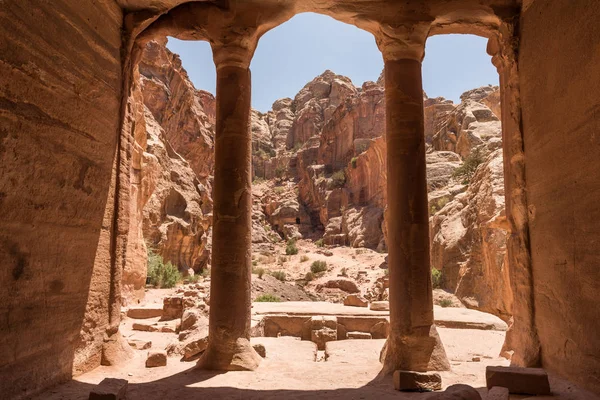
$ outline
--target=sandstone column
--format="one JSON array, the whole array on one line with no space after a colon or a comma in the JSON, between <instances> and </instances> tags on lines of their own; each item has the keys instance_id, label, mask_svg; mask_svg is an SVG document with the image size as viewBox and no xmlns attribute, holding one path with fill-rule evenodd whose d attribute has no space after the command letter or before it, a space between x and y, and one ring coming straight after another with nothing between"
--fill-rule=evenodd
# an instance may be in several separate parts
<instances>
[{"instance_id":1,"label":"sandstone column","mask_svg":"<svg viewBox=\"0 0 600 400\"><path fill-rule=\"evenodd\" d=\"M429 222L426 171L424 127L423 95L421 71L421 63L424 53L424 44L428 30L426 26L412 29L408 32L388 32L378 44L383 54L385 63L386 128L387 156L388 233L390 296L390 333L381 356L384 374L400 369L417 371L448 370L450 366L434 323L429 244ZM421 34L416 39L413 35L420 30Z\"/></svg>"},{"instance_id":2,"label":"sandstone column","mask_svg":"<svg viewBox=\"0 0 600 400\"><path fill-rule=\"evenodd\" d=\"M251 271L251 133L250 127L251 83L249 65L253 51L239 46L220 46L213 44L214 59L217 71L215 161L213 196L213 240L211 280L211 297L208 347L197 365L202 368L216 370L252 370L258 367L261 358L250 345Z\"/></svg>"}]
</instances>

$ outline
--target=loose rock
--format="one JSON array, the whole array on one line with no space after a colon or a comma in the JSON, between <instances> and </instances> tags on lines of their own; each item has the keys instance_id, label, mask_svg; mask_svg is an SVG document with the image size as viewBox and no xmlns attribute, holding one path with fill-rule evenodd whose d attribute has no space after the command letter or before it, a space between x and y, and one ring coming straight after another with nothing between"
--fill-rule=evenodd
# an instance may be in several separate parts
<instances>
[{"instance_id":1,"label":"loose rock","mask_svg":"<svg viewBox=\"0 0 600 400\"><path fill-rule=\"evenodd\" d=\"M147 359L145 364L147 368L165 366L167 365L167 355L166 351L162 350L154 350L156 351L152 351L148 352L148 354Z\"/></svg>"}]
</instances>

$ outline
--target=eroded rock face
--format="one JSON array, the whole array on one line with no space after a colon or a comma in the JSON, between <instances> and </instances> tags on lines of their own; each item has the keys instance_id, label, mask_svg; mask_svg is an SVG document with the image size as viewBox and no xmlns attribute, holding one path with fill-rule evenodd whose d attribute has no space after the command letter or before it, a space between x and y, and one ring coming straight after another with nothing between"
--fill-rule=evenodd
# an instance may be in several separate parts
<instances>
[{"instance_id":1,"label":"eroded rock face","mask_svg":"<svg viewBox=\"0 0 600 400\"><path fill-rule=\"evenodd\" d=\"M129 103L135 122L132 126L133 145L131 175L130 227L128 245L128 256L123 275L123 291L126 301L134 302L143 297L147 266L147 243L165 260L177 265L182 272L192 269L198 272L207 266L210 256L208 236L212 218L212 203L211 188L213 165L213 146L215 106L213 96L205 92L195 90L181 64L180 59L165 48L166 42L149 42L134 78L134 85Z\"/></svg>"}]
</instances>

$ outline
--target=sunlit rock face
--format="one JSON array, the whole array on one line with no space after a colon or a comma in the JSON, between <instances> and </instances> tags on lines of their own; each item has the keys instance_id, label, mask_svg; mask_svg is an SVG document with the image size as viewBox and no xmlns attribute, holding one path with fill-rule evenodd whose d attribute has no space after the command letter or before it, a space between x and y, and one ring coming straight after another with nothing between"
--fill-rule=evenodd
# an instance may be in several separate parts
<instances>
[{"instance_id":1,"label":"sunlit rock face","mask_svg":"<svg viewBox=\"0 0 600 400\"><path fill-rule=\"evenodd\" d=\"M153 41L146 46L137 74L129 104L136 123L132 124L134 143L132 151L130 221L127 262L124 269L123 290L127 301L133 302L143 297L146 275L148 246L167 261L177 265L182 272L186 273L191 269L198 272L207 266L210 258L209 234L212 216L211 182L214 165L214 134L215 100L211 94L196 90L184 70L178 57L165 47L167 41Z\"/></svg>"}]
</instances>

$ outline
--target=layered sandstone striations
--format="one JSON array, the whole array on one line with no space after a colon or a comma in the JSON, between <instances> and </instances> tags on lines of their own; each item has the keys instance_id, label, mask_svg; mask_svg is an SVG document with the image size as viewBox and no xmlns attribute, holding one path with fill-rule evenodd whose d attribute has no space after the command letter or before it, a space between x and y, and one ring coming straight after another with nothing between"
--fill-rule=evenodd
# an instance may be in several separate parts
<instances>
[{"instance_id":1,"label":"layered sandstone striations","mask_svg":"<svg viewBox=\"0 0 600 400\"><path fill-rule=\"evenodd\" d=\"M214 120L215 110L214 97L207 92L197 91L191 83L177 55L170 52L163 42L149 42L144 52L135 79L129 106L133 116L132 133L134 141L132 153L131 180L130 225L128 245L128 257L123 276L124 290L129 301L139 300L142 296L146 278L148 245L164 259L178 266L181 271L186 273L191 269L198 272L207 266L210 256L209 235L212 217L212 202L211 187L214 158Z\"/></svg>"}]
</instances>

